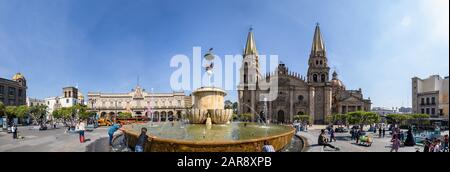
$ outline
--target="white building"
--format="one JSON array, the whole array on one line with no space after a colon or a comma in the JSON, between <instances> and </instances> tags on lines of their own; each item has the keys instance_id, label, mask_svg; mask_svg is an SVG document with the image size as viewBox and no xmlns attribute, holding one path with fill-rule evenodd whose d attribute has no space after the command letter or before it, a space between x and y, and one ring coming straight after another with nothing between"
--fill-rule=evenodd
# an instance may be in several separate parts
<instances>
[{"instance_id":1,"label":"white building","mask_svg":"<svg viewBox=\"0 0 450 172\"><path fill-rule=\"evenodd\" d=\"M155 93L147 92L138 85L136 88L131 90L131 92L123 93L112 93L90 92L88 94L88 104L89 110L99 113L102 117L107 114L118 114L126 112L132 113L132 116L145 116L150 117L153 113L153 119L160 119L163 121L177 119L181 119L182 114L186 114L186 110L192 108L192 97L184 94L184 92L160 93Z\"/></svg>"},{"instance_id":2,"label":"white building","mask_svg":"<svg viewBox=\"0 0 450 172\"><path fill-rule=\"evenodd\" d=\"M78 104L84 104L84 98L77 88L73 87L66 87L64 88L63 89L63 94L62 96L50 97L45 99L45 102L48 107L47 110L49 115L46 117L49 119L54 110L66 107L66 108L71 107Z\"/></svg>"},{"instance_id":3,"label":"white building","mask_svg":"<svg viewBox=\"0 0 450 172\"><path fill-rule=\"evenodd\" d=\"M381 116L384 116L390 114L397 114L398 112L395 108L389 109L391 108L375 107L373 108L372 108L371 112L373 112Z\"/></svg>"},{"instance_id":4,"label":"white building","mask_svg":"<svg viewBox=\"0 0 450 172\"><path fill-rule=\"evenodd\" d=\"M448 118L449 112L449 77L442 78L438 75L433 75L425 79L421 79L417 77L412 78L412 107L413 113L429 114L434 118Z\"/></svg>"},{"instance_id":5,"label":"white building","mask_svg":"<svg viewBox=\"0 0 450 172\"><path fill-rule=\"evenodd\" d=\"M27 97L26 100L26 104L28 107L42 105L46 105L46 101L44 100L32 98Z\"/></svg>"}]
</instances>

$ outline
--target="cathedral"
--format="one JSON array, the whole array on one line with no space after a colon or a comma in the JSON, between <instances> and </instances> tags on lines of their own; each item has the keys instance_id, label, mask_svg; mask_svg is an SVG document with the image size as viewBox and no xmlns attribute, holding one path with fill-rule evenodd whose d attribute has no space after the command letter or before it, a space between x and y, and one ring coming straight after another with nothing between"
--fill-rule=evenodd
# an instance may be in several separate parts
<instances>
[{"instance_id":1,"label":"cathedral","mask_svg":"<svg viewBox=\"0 0 450 172\"><path fill-rule=\"evenodd\" d=\"M355 111L369 111L371 108L371 99L364 99L361 89L355 90L347 90L343 82L339 80L338 75L334 70L330 81L330 70L325 46L320 29L319 24L316 25L311 51L308 62L308 68L306 77L292 71L284 64L280 64L273 72L266 74L261 74L259 64L259 57L252 29L249 32L243 57L243 62L240 71L240 82L238 86L238 97L239 105L238 114L249 113L254 114L254 120L268 120L274 123L292 123L294 115L310 115L311 119L314 124L325 124L326 117L335 114L343 114ZM270 90L260 89L260 86L264 84L274 84L274 82L269 83L265 82L273 80L276 81L278 91L275 98L270 100L262 100L260 96L268 94ZM263 114L267 111L267 115Z\"/></svg>"}]
</instances>

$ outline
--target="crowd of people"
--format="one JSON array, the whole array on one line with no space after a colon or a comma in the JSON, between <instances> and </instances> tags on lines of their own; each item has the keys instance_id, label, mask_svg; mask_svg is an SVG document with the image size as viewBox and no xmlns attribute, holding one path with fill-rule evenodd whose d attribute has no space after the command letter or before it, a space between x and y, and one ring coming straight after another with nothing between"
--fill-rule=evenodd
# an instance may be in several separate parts
<instances>
[{"instance_id":1,"label":"crowd of people","mask_svg":"<svg viewBox=\"0 0 450 172\"><path fill-rule=\"evenodd\" d=\"M426 138L425 142L424 143L424 147L423 152L449 152L449 144L448 135L445 135L443 139L443 142L442 140L438 138L434 138L432 139Z\"/></svg>"}]
</instances>

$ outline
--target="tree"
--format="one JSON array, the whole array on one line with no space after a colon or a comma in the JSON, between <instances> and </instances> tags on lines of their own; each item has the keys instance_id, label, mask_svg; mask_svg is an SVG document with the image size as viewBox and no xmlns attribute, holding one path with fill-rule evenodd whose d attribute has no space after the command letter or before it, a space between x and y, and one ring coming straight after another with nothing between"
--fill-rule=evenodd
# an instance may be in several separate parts
<instances>
[{"instance_id":1,"label":"tree","mask_svg":"<svg viewBox=\"0 0 450 172\"><path fill-rule=\"evenodd\" d=\"M400 125L404 124L406 120L412 119L412 116L403 114L390 114L386 115L386 116L388 120L388 123L398 124Z\"/></svg>"},{"instance_id":2,"label":"tree","mask_svg":"<svg viewBox=\"0 0 450 172\"><path fill-rule=\"evenodd\" d=\"M412 123L416 125L420 128L424 125L428 125L430 122L429 117L430 119L430 115L426 114L413 114L411 115L412 121Z\"/></svg>"},{"instance_id":3,"label":"tree","mask_svg":"<svg viewBox=\"0 0 450 172\"><path fill-rule=\"evenodd\" d=\"M0 117L4 116L5 114L5 104L4 106L3 102L0 101Z\"/></svg>"},{"instance_id":4,"label":"tree","mask_svg":"<svg viewBox=\"0 0 450 172\"><path fill-rule=\"evenodd\" d=\"M311 119L309 115L300 115L298 116L299 120L303 123L306 122L310 122Z\"/></svg>"},{"instance_id":5,"label":"tree","mask_svg":"<svg viewBox=\"0 0 450 172\"><path fill-rule=\"evenodd\" d=\"M380 117L376 114L372 112L358 111L354 112L351 112L347 114L348 116L348 122L351 124L356 125L360 125L360 128L363 129L364 125L368 125L370 124L377 123L380 121Z\"/></svg>"},{"instance_id":6,"label":"tree","mask_svg":"<svg viewBox=\"0 0 450 172\"><path fill-rule=\"evenodd\" d=\"M33 122L34 123L38 123L42 122L44 121L40 121L44 119L47 113L47 106L45 105L36 105L38 106L33 106L29 107L28 111L28 115L32 118Z\"/></svg>"},{"instance_id":7,"label":"tree","mask_svg":"<svg viewBox=\"0 0 450 172\"><path fill-rule=\"evenodd\" d=\"M232 105L233 112L234 114L238 114L238 103L236 102L235 101Z\"/></svg>"},{"instance_id":8,"label":"tree","mask_svg":"<svg viewBox=\"0 0 450 172\"><path fill-rule=\"evenodd\" d=\"M28 113L29 108L25 105L21 105L23 106L17 106L15 109L16 112L15 113L16 117L19 118L24 118Z\"/></svg>"},{"instance_id":9,"label":"tree","mask_svg":"<svg viewBox=\"0 0 450 172\"><path fill-rule=\"evenodd\" d=\"M16 117L16 108L18 107L14 106L6 106L5 111L7 118L12 118Z\"/></svg>"},{"instance_id":10,"label":"tree","mask_svg":"<svg viewBox=\"0 0 450 172\"><path fill-rule=\"evenodd\" d=\"M336 124L340 126L342 125L346 125L348 122L348 115L344 114L333 114L335 115L327 116L327 120L329 123Z\"/></svg>"},{"instance_id":11,"label":"tree","mask_svg":"<svg viewBox=\"0 0 450 172\"><path fill-rule=\"evenodd\" d=\"M233 102L229 101L231 100L226 100L224 103L224 109L232 109L233 107Z\"/></svg>"},{"instance_id":12,"label":"tree","mask_svg":"<svg viewBox=\"0 0 450 172\"><path fill-rule=\"evenodd\" d=\"M63 119L63 114L62 114L60 109L57 109L53 111L52 114L53 118L56 119Z\"/></svg>"},{"instance_id":13,"label":"tree","mask_svg":"<svg viewBox=\"0 0 450 172\"><path fill-rule=\"evenodd\" d=\"M119 113L118 116L119 119L128 119L132 118L132 113L128 112L122 112L124 113Z\"/></svg>"}]
</instances>

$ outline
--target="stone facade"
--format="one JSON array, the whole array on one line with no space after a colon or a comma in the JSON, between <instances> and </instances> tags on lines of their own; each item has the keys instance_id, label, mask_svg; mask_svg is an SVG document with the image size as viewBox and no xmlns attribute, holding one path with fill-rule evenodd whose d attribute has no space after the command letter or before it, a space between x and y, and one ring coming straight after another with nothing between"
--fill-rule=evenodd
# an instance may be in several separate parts
<instances>
[{"instance_id":1,"label":"stone facade","mask_svg":"<svg viewBox=\"0 0 450 172\"><path fill-rule=\"evenodd\" d=\"M18 73L13 76L12 80L1 78L0 79L0 102L1 102L6 106L15 106L26 105L26 99L27 93L26 95L27 86L25 77L20 73Z\"/></svg>"},{"instance_id":2,"label":"stone facade","mask_svg":"<svg viewBox=\"0 0 450 172\"><path fill-rule=\"evenodd\" d=\"M449 77L442 78L437 75L433 75L426 79L421 79L417 77L412 78L412 107L413 113L429 114L434 118L447 118L448 120L449 114Z\"/></svg>"},{"instance_id":3,"label":"stone facade","mask_svg":"<svg viewBox=\"0 0 450 172\"><path fill-rule=\"evenodd\" d=\"M243 65L240 70L240 83L238 87L239 114L246 113L258 114L254 120L269 120L276 123L293 123L293 115L298 115L309 114L315 124L324 124L327 116L334 114L346 113L359 110L366 111L370 111L371 103L370 99L364 99L361 89L357 90L346 90L344 84L339 80L336 72L333 73L333 79L329 80L330 70L323 40L319 27L317 24L313 40L313 44L308 62L309 66L306 77L289 70L285 64L279 64L275 71L263 76L260 72L258 58L258 54L252 31L249 32L247 43L244 54ZM260 85L269 84L265 81L279 81L277 82L270 82L270 84L277 84L278 92L276 99L272 101L264 101L260 97L269 93L269 91L260 89ZM267 111L267 116L263 113Z\"/></svg>"},{"instance_id":4,"label":"stone facade","mask_svg":"<svg viewBox=\"0 0 450 172\"><path fill-rule=\"evenodd\" d=\"M159 120L164 121L182 118L180 116L186 114L186 110L192 108L192 100L191 96L186 96L183 92L163 93L149 93L139 86L138 86L129 93L108 93L92 92L88 93L88 108L92 111L99 113L102 115L109 114L117 114L125 112L130 112L134 116L144 116L151 117L153 112L153 120Z\"/></svg>"}]
</instances>

